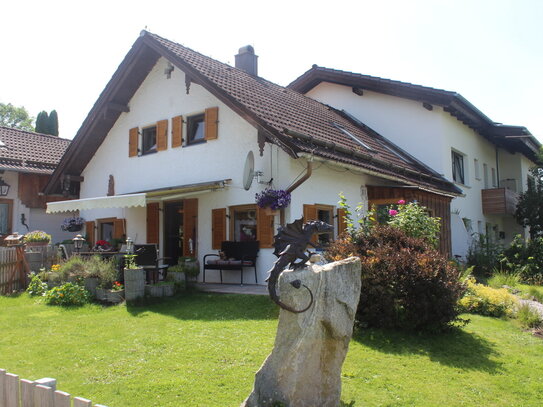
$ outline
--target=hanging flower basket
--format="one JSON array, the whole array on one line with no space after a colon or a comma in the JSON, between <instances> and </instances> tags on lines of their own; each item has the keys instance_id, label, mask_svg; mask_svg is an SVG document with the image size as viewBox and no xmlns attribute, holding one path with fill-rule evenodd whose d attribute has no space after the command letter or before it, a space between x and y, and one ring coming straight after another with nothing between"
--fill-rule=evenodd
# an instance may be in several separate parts
<instances>
[{"instance_id":1,"label":"hanging flower basket","mask_svg":"<svg viewBox=\"0 0 543 407\"><path fill-rule=\"evenodd\" d=\"M80 217L70 217L64 219L61 228L64 231L72 232L76 232L81 231L83 226L86 220Z\"/></svg>"},{"instance_id":2,"label":"hanging flower basket","mask_svg":"<svg viewBox=\"0 0 543 407\"><path fill-rule=\"evenodd\" d=\"M276 190L268 188L263 191L255 195L255 199L257 204L260 208L268 208L273 211L281 209L288 207L291 201L291 195L289 191L283 190Z\"/></svg>"}]
</instances>

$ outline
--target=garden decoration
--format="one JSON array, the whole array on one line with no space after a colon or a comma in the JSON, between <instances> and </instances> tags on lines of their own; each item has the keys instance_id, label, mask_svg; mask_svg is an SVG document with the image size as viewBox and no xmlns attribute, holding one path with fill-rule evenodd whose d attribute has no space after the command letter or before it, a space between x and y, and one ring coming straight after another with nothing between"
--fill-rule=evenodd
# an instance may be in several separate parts
<instances>
[{"instance_id":1,"label":"garden decoration","mask_svg":"<svg viewBox=\"0 0 543 407\"><path fill-rule=\"evenodd\" d=\"M80 217L70 217L68 218L64 218L63 222L61 226L61 230L66 231L72 232L76 232L81 231L84 224L86 220Z\"/></svg>"},{"instance_id":2,"label":"garden decoration","mask_svg":"<svg viewBox=\"0 0 543 407\"><path fill-rule=\"evenodd\" d=\"M289 191L283 190L275 190L270 188L266 188L265 190L260 193L255 194L255 198L257 205L261 208L269 208L273 210L276 210L288 207L291 201L291 195Z\"/></svg>"},{"instance_id":3,"label":"garden decoration","mask_svg":"<svg viewBox=\"0 0 543 407\"><path fill-rule=\"evenodd\" d=\"M329 232L333 230L333 226L321 221L310 221L304 224L303 217L278 229L278 233L274 237L274 245L275 249L274 254L279 257L271 269L267 280L269 294L272 300L282 308L294 313L300 313L305 311L310 308L313 302L313 294L309 288L299 280L292 281L291 284L294 288L299 288L303 285L309 292L311 297L309 304L302 309L297 310L287 305L280 300L277 294L276 286L279 276L284 269L289 266L295 270L305 266L305 264L309 259L305 252L308 245L316 247L310 240L314 233ZM299 258L301 260L296 262Z\"/></svg>"},{"instance_id":4,"label":"garden decoration","mask_svg":"<svg viewBox=\"0 0 543 407\"><path fill-rule=\"evenodd\" d=\"M273 350L256 374L252 392L241 407L296 407L305 406L336 407L340 405L341 395L341 372L353 330L354 320L361 290L361 262L359 258L353 257L324 265L311 264L305 269L280 273L278 284L282 299L297 308L301 308L307 301L307 295L299 295L298 290L292 290L292 282L303 279L305 285L311 288L315 299L312 308L305 313L293 313L281 310Z\"/></svg>"}]
</instances>

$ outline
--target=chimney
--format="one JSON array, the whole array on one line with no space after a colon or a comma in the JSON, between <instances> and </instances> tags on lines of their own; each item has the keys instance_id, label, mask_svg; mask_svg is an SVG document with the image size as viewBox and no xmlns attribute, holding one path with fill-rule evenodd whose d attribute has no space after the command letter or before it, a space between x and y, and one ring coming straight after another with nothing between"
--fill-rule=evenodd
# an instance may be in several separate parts
<instances>
[{"instance_id":1,"label":"chimney","mask_svg":"<svg viewBox=\"0 0 543 407\"><path fill-rule=\"evenodd\" d=\"M240 69L254 76L258 76L258 71L257 60L259 56L255 55L254 48L250 45L248 45L240 48L237 55L235 55L235 67Z\"/></svg>"}]
</instances>

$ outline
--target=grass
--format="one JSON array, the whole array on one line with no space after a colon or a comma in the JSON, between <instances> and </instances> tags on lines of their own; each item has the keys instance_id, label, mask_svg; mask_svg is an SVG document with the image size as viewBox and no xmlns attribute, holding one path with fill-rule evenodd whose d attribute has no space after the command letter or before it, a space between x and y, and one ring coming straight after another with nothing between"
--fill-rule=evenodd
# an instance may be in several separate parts
<instances>
[{"instance_id":1,"label":"grass","mask_svg":"<svg viewBox=\"0 0 543 407\"><path fill-rule=\"evenodd\" d=\"M0 297L0 367L29 379L56 377L60 389L111 407L132 406L238 406L251 391L255 373L272 349L277 323L277 310L267 297L191 293L185 296L139 307L116 306L105 308L95 305L69 309L45 305L25 295L17 297ZM468 326L445 335L428 336L379 330L361 330L353 336L342 374L342 398L344 405L363 406L539 406L543 387L543 342L520 330L509 321L471 315L472 322Z\"/></svg>"}]
</instances>

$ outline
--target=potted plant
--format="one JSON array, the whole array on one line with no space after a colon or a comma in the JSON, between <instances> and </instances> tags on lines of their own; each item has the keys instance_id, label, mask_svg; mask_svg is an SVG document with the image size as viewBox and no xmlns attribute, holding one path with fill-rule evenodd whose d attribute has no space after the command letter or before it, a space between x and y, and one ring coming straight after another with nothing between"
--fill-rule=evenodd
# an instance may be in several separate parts
<instances>
[{"instance_id":1,"label":"potted plant","mask_svg":"<svg viewBox=\"0 0 543 407\"><path fill-rule=\"evenodd\" d=\"M123 301L124 299L124 295L125 293L123 284L118 281L114 281L111 288L106 292L106 299L108 302L115 303L119 303Z\"/></svg>"},{"instance_id":2,"label":"potted plant","mask_svg":"<svg viewBox=\"0 0 543 407\"><path fill-rule=\"evenodd\" d=\"M167 297L169 296L173 296L174 294L175 283L174 282L170 282L167 281L159 283L162 288L163 294L163 296Z\"/></svg>"},{"instance_id":3,"label":"potted plant","mask_svg":"<svg viewBox=\"0 0 543 407\"><path fill-rule=\"evenodd\" d=\"M96 290L96 297L98 300L107 301L108 299L108 292L113 289L114 283L117 282L117 271L112 261L104 261L104 266L100 268L99 274L100 282L98 287ZM123 295L124 298L124 292Z\"/></svg>"},{"instance_id":4,"label":"potted plant","mask_svg":"<svg viewBox=\"0 0 543 407\"><path fill-rule=\"evenodd\" d=\"M145 271L136 264L135 260L137 256L133 254L124 255L124 271L125 293L125 299L128 301L132 301L144 296L145 292Z\"/></svg>"},{"instance_id":5,"label":"potted plant","mask_svg":"<svg viewBox=\"0 0 543 407\"><path fill-rule=\"evenodd\" d=\"M185 279L184 269L184 265L178 263L177 265L171 266L167 269L167 278L172 281L177 283L178 282L183 282Z\"/></svg>"},{"instance_id":6,"label":"potted plant","mask_svg":"<svg viewBox=\"0 0 543 407\"><path fill-rule=\"evenodd\" d=\"M105 240L98 240L95 244L94 248L92 249L95 251L103 252L106 251L111 251L112 249L112 245L111 247L110 243Z\"/></svg>"},{"instance_id":7,"label":"potted plant","mask_svg":"<svg viewBox=\"0 0 543 407\"><path fill-rule=\"evenodd\" d=\"M36 231L28 232L24 237L24 241L27 246L46 246L50 243L51 239L51 235L50 235L43 231L38 230L34 230Z\"/></svg>"},{"instance_id":8,"label":"potted plant","mask_svg":"<svg viewBox=\"0 0 543 407\"><path fill-rule=\"evenodd\" d=\"M76 232L81 231L85 221L86 220L82 218L73 216L75 217L72 217L64 218L61 228L63 231Z\"/></svg>"},{"instance_id":9,"label":"potted plant","mask_svg":"<svg viewBox=\"0 0 543 407\"><path fill-rule=\"evenodd\" d=\"M178 264L183 272L185 277L185 282L191 282L195 281L197 276L199 275L200 271L199 263L196 258L187 256L179 257Z\"/></svg>"},{"instance_id":10,"label":"potted plant","mask_svg":"<svg viewBox=\"0 0 543 407\"><path fill-rule=\"evenodd\" d=\"M269 188L266 188L263 192L255 194L255 199L258 206L265 209L269 211L276 211L288 207L291 201L291 196L290 192L281 189L277 190Z\"/></svg>"}]
</instances>

